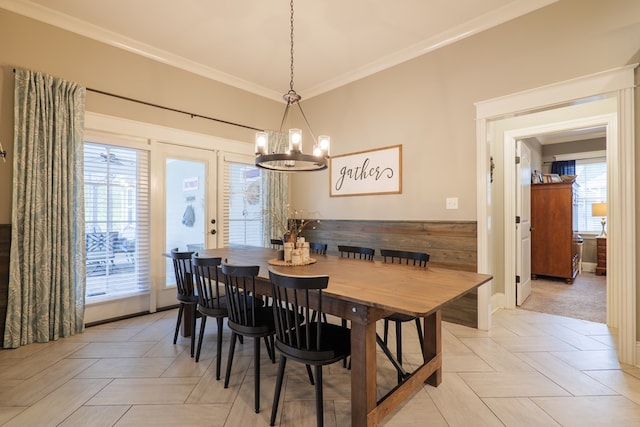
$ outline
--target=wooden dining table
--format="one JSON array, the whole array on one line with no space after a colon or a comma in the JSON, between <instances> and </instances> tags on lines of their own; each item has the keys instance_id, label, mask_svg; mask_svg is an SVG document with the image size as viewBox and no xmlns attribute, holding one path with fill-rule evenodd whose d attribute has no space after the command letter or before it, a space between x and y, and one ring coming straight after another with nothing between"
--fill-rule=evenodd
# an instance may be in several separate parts
<instances>
[{"instance_id":1,"label":"wooden dining table","mask_svg":"<svg viewBox=\"0 0 640 427\"><path fill-rule=\"evenodd\" d=\"M268 269L281 274L298 275L329 275L328 287L323 293L322 307L324 312L351 321L351 427L373 427L425 383L437 387L442 381L442 365L441 310L443 306L491 280L491 275L430 267L418 267L373 261L366 261L328 255L313 255L314 263L301 266L285 266L271 265L268 261L276 258L277 250L246 246L234 246L225 248L198 250L200 256L222 257L223 262L238 265L259 265L259 291L266 295L271 294ZM377 399L376 322L393 313L402 313L423 319L424 344L423 349L424 363L406 376L404 380L381 399ZM312 308L318 301L310 301Z\"/></svg>"}]
</instances>

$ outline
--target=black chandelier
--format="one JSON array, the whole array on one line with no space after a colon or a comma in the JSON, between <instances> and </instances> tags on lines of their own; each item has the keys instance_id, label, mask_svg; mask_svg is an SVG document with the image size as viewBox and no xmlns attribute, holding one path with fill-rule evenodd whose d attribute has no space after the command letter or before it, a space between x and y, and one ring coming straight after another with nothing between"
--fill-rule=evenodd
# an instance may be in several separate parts
<instances>
[{"instance_id":1,"label":"black chandelier","mask_svg":"<svg viewBox=\"0 0 640 427\"><path fill-rule=\"evenodd\" d=\"M266 169L277 171L314 171L326 169L329 156L330 137L322 134L316 139L300 104L301 96L297 94L294 88L294 11L293 0L291 0L290 5L290 90L283 95L286 105L280 128L281 133L289 112L289 108L293 105L297 105L310 133L314 143L313 154L305 154L302 150L302 129L289 129L289 149L283 153L269 152L268 133L263 131L256 133L255 150L256 158L255 162L256 166Z\"/></svg>"}]
</instances>

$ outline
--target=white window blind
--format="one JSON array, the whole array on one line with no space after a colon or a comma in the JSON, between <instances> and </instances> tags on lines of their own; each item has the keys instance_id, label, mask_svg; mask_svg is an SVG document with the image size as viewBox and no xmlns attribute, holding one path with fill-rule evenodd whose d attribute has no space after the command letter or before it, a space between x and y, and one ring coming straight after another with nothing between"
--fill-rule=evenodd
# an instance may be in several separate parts
<instances>
[{"instance_id":1,"label":"white window blind","mask_svg":"<svg viewBox=\"0 0 640 427\"><path fill-rule=\"evenodd\" d=\"M576 161L576 181L578 185L578 231L583 232L600 233L602 228L601 221L602 217L592 217L592 203L607 202L607 167L606 158L583 159Z\"/></svg>"},{"instance_id":2,"label":"white window blind","mask_svg":"<svg viewBox=\"0 0 640 427\"><path fill-rule=\"evenodd\" d=\"M148 291L150 271L149 262L149 230L150 226L149 183L149 155L147 151L124 147L91 142L84 143L85 218L87 283L86 296L87 302L115 298Z\"/></svg>"},{"instance_id":3,"label":"white window blind","mask_svg":"<svg viewBox=\"0 0 640 427\"><path fill-rule=\"evenodd\" d=\"M262 171L253 164L225 161L224 182L224 245L237 244L256 246L263 246L262 177Z\"/></svg>"}]
</instances>

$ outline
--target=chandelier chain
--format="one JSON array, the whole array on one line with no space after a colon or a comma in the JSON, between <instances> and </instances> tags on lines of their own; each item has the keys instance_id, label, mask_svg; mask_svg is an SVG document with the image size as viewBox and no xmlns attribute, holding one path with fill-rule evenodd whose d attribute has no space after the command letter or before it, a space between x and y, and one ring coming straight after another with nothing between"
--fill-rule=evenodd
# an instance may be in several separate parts
<instances>
[{"instance_id":1,"label":"chandelier chain","mask_svg":"<svg viewBox=\"0 0 640 427\"><path fill-rule=\"evenodd\" d=\"M267 132L257 132L256 137L256 166L269 170L278 171L316 171L326 169L329 156L329 136L322 136L322 145L315 137L300 103L301 98L294 89L294 0L290 0L290 90L283 95L286 104L280 127L280 135L287 120L291 105L297 104L301 115L310 132L314 147L313 154L303 154L301 143L302 132L300 129L289 129L289 150L282 152L269 152Z\"/></svg>"},{"instance_id":2,"label":"chandelier chain","mask_svg":"<svg viewBox=\"0 0 640 427\"><path fill-rule=\"evenodd\" d=\"M294 89L294 4L293 0L291 0L290 3L290 90L295 92Z\"/></svg>"}]
</instances>

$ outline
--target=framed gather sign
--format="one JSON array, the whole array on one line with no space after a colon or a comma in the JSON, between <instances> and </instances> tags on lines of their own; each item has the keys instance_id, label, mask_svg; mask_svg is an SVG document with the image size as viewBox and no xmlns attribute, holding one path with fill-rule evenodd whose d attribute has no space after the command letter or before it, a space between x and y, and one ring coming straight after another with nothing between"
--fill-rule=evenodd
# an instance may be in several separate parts
<instances>
[{"instance_id":1,"label":"framed gather sign","mask_svg":"<svg viewBox=\"0 0 640 427\"><path fill-rule=\"evenodd\" d=\"M396 145L377 149L335 156L330 158L330 197L362 195L373 195L402 193L402 145Z\"/></svg>"}]
</instances>

